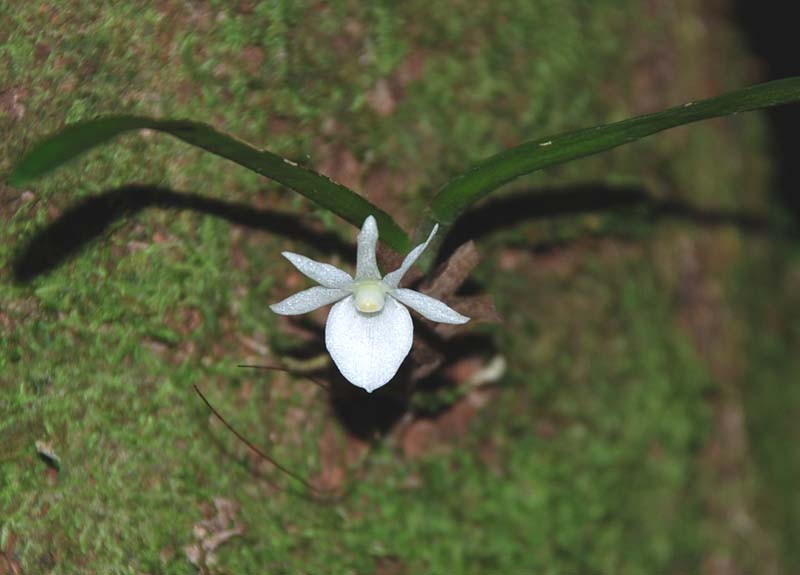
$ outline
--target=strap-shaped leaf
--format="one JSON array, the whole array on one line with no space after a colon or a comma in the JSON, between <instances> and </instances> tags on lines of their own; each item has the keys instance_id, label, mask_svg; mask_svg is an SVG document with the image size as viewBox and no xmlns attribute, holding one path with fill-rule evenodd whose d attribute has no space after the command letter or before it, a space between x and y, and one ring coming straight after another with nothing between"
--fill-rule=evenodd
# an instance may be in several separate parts
<instances>
[{"instance_id":1,"label":"strap-shaped leaf","mask_svg":"<svg viewBox=\"0 0 800 575\"><path fill-rule=\"evenodd\" d=\"M39 143L22 158L7 180L11 185L20 186L51 171L96 146L104 143L125 132L141 129L149 129L166 133L252 170L286 186L359 227L370 213L376 218L382 240L401 253L407 252L411 246L409 238L390 216L348 188L320 174L267 151L258 149L242 141L217 131L209 125L195 122L178 120L162 120L133 116L110 116L73 124Z\"/></svg>"},{"instance_id":2,"label":"strap-shaped leaf","mask_svg":"<svg viewBox=\"0 0 800 575\"><path fill-rule=\"evenodd\" d=\"M656 113L641 116L614 123L543 138L517 146L489 158L447 183L430 203L430 214L435 221L447 225L469 206L509 181L537 170L601 152L670 128L698 121L799 101L800 97L800 76L762 84L697 102L691 102Z\"/></svg>"}]
</instances>

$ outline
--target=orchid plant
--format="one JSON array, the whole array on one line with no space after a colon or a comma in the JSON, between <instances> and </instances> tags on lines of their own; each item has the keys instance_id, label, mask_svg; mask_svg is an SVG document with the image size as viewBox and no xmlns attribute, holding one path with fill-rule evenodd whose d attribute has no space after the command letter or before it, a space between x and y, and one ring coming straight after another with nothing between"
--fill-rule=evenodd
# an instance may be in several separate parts
<instances>
[{"instance_id":1,"label":"orchid plant","mask_svg":"<svg viewBox=\"0 0 800 575\"><path fill-rule=\"evenodd\" d=\"M416 311L429 320L442 323L464 324L470 319L438 300L414 290L399 287L400 281L430 243L439 227L434 227L426 241L412 250L406 257L399 268L381 278L376 259L376 249L379 236L376 221L372 216L367 216L357 240L357 261L355 277L329 264L317 262L299 254L283 252L284 256L302 273L319 284L269 307L276 313L286 315L302 314L335 302L327 318L325 337L326 347L342 375L353 384L370 392L387 383L394 376L411 349L413 338L413 324L406 306Z\"/></svg>"},{"instance_id":2,"label":"orchid plant","mask_svg":"<svg viewBox=\"0 0 800 575\"><path fill-rule=\"evenodd\" d=\"M692 101L660 112L530 141L490 157L468 171L452 179L433 197L416 230L419 235L432 228L425 242L412 249L413 242L392 217L355 192L306 167L222 133L205 124L181 120L164 120L135 116L110 116L73 124L39 143L20 160L7 182L21 187L86 151L128 131L146 129L163 132L229 160L283 184L354 225L364 225L359 236L355 278L340 269L287 251L283 255L300 271L319 284L270 307L276 313L286 315L300 314L333 303L326 325L326 346L339 370L352 383L370 392L391 380L412 347L413 327L407 306L433 321L454 324L466 323L468 319L439 300L400 286L400 281L431 244L438 230L445 232L464 210L507 182L532 172L616 147L667 129L706 119L800 101L800 76L758 85L701 101ZM374 254L379 236L383 242L406 257L399 269L381 277Z\"/></svg>"}]
</instances>

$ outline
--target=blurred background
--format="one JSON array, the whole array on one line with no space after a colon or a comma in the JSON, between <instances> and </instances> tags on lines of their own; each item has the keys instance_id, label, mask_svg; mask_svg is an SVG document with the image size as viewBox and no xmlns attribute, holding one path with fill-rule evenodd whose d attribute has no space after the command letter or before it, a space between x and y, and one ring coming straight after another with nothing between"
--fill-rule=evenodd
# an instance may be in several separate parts
<instances>
[{"instance_id":1,"label":"blurred background","mask_svg":"<svg viewBox=\"0 0 800 575\"><path fill-rule=\"evenodd\" d=\"M269 313L268 305L308 284L279 254L287 249L345 267L352 264L355 229L280 186L163 135L145 132L125 136L22 190L0 184L0 574L65 573L447 573L784 574L800 572L800 500L796 485L800 467L800 266L796 147L800 110L797 105L679 128L623 148L526 177L503 189L462 218L445 243L445 253L474 238L482 257L464 292L492 295L503 322L479 322L441 349L447 361L414 390L391 384L376 394L331 395L303 375L334 376L320 355L325 310L295 322ZM0 175L36 141L70 122L116 112L199 120L327 174L388 211L410 231L437 187L482 158L527 140L646 113L800 71L793 61L791 19L768 3L722 0L552 0L358 2L159 0L152 3L0 0ZM193 384L243 434L315 488L338 494L324 499L258 456L219 423L193 390ZM239 363L289 366L292 374L239 368Z\"/></svg>"}]
</instances>

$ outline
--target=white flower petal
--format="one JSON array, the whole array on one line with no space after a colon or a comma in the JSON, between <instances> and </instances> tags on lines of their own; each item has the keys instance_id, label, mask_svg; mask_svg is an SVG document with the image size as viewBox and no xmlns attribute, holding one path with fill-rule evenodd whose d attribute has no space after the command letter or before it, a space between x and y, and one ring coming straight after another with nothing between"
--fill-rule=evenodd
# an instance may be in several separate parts
<instances>
[{"instance_id":1,"label":"white flower petal","mask_svg":"<svg viewBox=\"0 0 800 575\"><path fill-rule=\"evenodd\" d=\"M366 219L358 236L357 243L357 266L355 280L371 279L380 279L380 274L376 260L376 249L378 238L378 230L375 218L370 215Z\"/></svg>"},{"instance_id":2,"label":"white flower petal","mask_svg":"<svg viewBox=\"0 0 800 575\"><path fill-rule=\"evenodd\" d=\"M438 224L436 224L429 235L428 239L423 243L413 249L404 259L400 267L396 270L388 274L383 278L383 282L390 288L396 288L399 284L402 278L425 250L438 230Z\"/></svg>"},{"instance_id":3,"label":"white flower petal","mask_svg":"<svg viewBox=\"0 0 800 575\"><path fill-rule=\"evenodd\" d=\"M283 315L296 315L306 313L328 304L335 302L349 295L349 291L316 286L294 294L278 303L270 305L270 309L274 312Z\"/></svg>"},{"instance_id":4,"label":"white flower petal","mask_svg":"<svg viewBox=\"0 0 800 575\"><path fill-rule=\"evenodd\" d=\"M304 256L290 252L282 252L282 255L288 260L302 273L324 287L331 288L345 289L352 283L353 279L349 274L341 270L330 264L318 262Z\"/></svg>"},{"instance_id":5,"label":"white flower petal","mask_svg":"<svg viewBox=\"0 0 800 575\"><path fill-rule=\"evenodd\" d=\"M441 323L454 324L462 324L468 322L469 318L457 312L442 302L436 299L416 291L408 289L398 288L389 292L391 296L395 298L400 302L413 309L429 320ZM387 303L391 298L386 299Z\"/></svg>"},{"instance_id":6,"label":"white flower petal","mask_svg":"<svg viewBox=\"0 0 800 575\"><path fill-rule=\"evenodd\" d=\"M354 297L350 296L333 306L328 317L326 327L326 347L342 375L353 384L370 392L388 382L394 376L411 349L413 337L413 324L408 310L403 306L391 298L386 298L385 305L380 312L369 314L361 313L355 308Z\"/></svg>"}]
</instances>

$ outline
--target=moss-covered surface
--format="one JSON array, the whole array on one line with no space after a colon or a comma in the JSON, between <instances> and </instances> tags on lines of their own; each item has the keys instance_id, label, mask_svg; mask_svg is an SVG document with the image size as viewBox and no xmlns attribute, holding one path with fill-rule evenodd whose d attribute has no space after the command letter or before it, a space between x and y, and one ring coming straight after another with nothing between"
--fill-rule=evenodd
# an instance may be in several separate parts
<instances>
[{"instance_id":1,"label":"moss-covered surface","mask_svg":"<svg viewBox=\"0 0 800 575\"><path fill-rule=\"evenodd\" d=\"M243 370L236 363L266 363L320 346L313 322L296 326L271 315L266 306L304 283L277 254L288 248L336 262L344 258L332 237L351 242L354 230L271 183L165 137L138 133L98 150L24 191L0 186L0 438L0 573L193 573L185 547L196 544L200 522L232 503L239 528L200 569L212 573L792 573L800 568L795 542L800 521L797 392L800 260L796 248L735 218L709 217L710 209L768 214L768 165L757 115L694 126L528 178L512 186L520 190L590 183L596 194L636 185L652 198L685 202L683 210L659 211L640 205L584 214L578 193L568 216L534 208L478 239L485 257L470 288L492 293L506 322L474 327L485 355L503 354L509 369L497 385L476 391L429 419L410 419L375 442L347 436L325 393L301 377ZM0 2L0 172L5 173L31 142L68 122L115 111L200 119L316 168L364 193L409 226L436 186L477 159L529 138L616 119L740 86L753 79L730 23L698 2L579 1L437 2L210 2L102 3ZM192 389L193 383L242 432L297 474L348 493L339 502L319 503L294 481L254 455L214 419ZM85 205L82 221L20 260L34 236L82 201L102 197L105 201ZM92 231L99 236L65 259L51 257L109 212L121 216ZM229 209L201 209L188 193L241 204L255 210L231 225ZM131 183L165 187L183 195L133 189L110 192ZM447 372L456 383L472 363L468 357Z\"/></svg>"}]
</instances>

